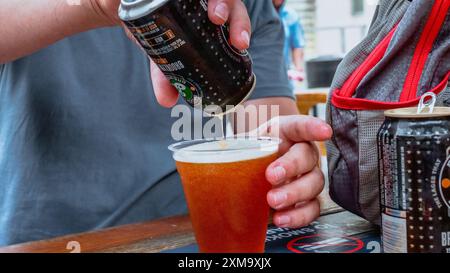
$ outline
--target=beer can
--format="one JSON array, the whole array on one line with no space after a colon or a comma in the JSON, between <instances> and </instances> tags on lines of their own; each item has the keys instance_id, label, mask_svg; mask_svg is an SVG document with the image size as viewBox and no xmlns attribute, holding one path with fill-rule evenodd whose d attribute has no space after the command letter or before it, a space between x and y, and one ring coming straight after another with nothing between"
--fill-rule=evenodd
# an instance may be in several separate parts
<instances>
[{"instance_id":1,"label":"beer can","mask_svg":"<svg viewBox=\"0 0 450 273\"><path fill-rule=\"evenodd\" d=\"M229 29L226 24L219 26L212 23L208 17L208 0L122 0L119 9L119 16L142 48L160 69L189 105L202 110L210 114L223 114L246 100L252 92L257 82L252 70L252 61L248 51L237 49L231 45L229 37Z\"/></svg>"},{"instance_id":2,"label":"beer can","mask_svg":"<svg viewBox=\"0 0 450 273\"><path fill-rule=\"evenodd\" d=\"M417 113L417 108L408 108L392 110L385 112L386 119L378 133L379 168L380 172L380 196L382 219L382 241L384 253L416 253L421 252L450 253L450 119L450 108L442 107L435 107L432 113Z\"/></svg>"}]
</instances>

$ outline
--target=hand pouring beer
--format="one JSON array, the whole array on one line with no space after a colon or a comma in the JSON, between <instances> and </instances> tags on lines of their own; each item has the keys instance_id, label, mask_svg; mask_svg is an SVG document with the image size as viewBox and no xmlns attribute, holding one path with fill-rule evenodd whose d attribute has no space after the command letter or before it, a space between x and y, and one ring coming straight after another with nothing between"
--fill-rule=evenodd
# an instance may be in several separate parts
<instances>
[{"instance_id":1,"label":"hand pouring beer","mask_svg":"<svg viewBox=\"0 0 450 273\"><path fill-rule=\"evenodd\" d=\"M122 0L119 9L119 16L128 30L141 47L152 60L152 77L158 102L165 106L173 106L178 96L174 93L175 88L188 104L210 114L224 113L246 100L254 89L256 81L252 69L251 59L247 50L250 40L250 23L244 4L240 1L214 1L200 0L196 1L142 0ZM229 26L226 22L229 18L231 22Z\"/></svg>"}]
</instances>

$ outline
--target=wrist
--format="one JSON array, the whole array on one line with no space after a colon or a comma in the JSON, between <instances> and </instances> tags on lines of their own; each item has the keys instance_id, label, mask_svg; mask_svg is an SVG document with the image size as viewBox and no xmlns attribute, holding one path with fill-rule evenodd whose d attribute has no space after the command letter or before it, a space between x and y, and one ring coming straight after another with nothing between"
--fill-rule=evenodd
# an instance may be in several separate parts
<instances>
[{"instance_id":1,"label":"wrist","mask_svg":"<svg viewBox=\"0 0 450 273\"><path fill-rule=\"evenodd\" d=\"M92 28L96 28L113 26L118 25L120 21L117 13L119 0L115 3L118 5L111 4L113 1L108 2L104 7L101 0L80 0L80 5L85 15L85 22L88 27Z\"/></svg>"},{"instance_id":2,"label":"wrist","mask_svg":"<svg viewBox=\"0 0 450 273\"><path fill-rule=\"evenodd\" d=\"M95 12L91 0L60 0L55 3L54 16L54 21L52 25L53 31L59 36L58 39L64 38L68 36L93 29L104 26L105 24L104 20Z\"/></svg>"}]
</instances>

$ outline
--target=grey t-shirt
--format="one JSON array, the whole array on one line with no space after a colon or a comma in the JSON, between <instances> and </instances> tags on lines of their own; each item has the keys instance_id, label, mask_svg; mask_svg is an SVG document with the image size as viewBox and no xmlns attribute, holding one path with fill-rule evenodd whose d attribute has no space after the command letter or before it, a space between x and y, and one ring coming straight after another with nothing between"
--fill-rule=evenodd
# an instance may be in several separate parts
<instances>
[{"instance_id":1,"label":"grey t-shirt","mask_svg":"<svg viewBox=\"0 0 450 273\"><path fill-rule=\"evenodd\" d=\"M153 219L187 212L182 189L168 145L172 143L171 127L176 118L171 118L171 111L158 105L154 96L151 83L148 60L138 48L126 38L122 29L117 27L96 30L69 37L34 54L0 66L0 245L36 240L123 224ZM292 97L283 62L283 34L281 26L270 0L248 0L246 4L252 20L253 33L250 52L253 58L257 84L253 98L281 96Z\"/></svg>"}]
</instances>

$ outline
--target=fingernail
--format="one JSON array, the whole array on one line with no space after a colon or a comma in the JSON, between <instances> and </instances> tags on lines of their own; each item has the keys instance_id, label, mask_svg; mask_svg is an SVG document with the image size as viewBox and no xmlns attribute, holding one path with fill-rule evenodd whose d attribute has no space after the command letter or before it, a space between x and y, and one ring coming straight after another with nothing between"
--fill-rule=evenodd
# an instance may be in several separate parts
<instances>
[{"instance_id":1,"label":"fingernail","mask_svg":"<svg viewBox=\"0 0 450 273\"><path fill-rule=\"evenodd\" d=\"M276 181L274 182L279 182L283 181L286 175L286 171L283 167L279 166L276 167L272 169L272 175L275 177Z\"/></svg>"},{"instance_id":2,"label":"fingernail","mask_svg":"<svg viewBox=\"0 0 450 273\"><path fill-rule=\"evenodd\" d=\"M227 21L228 19L229 13L228 6L224 3L219 3L216 7L214 11L215 15L222 19L222 20Z\"/></svg>"},{"instance_id":3,"label":"fingernail","mask_svg":"<svg viewBox=\"0 0 450 273\"><path fill-rule=\"evenodd\" d=\"M283 215L283 216L278 217L277 224L280 226L288 226L290 224L291 220L292 219L288 216Z\"/></svg>"},{"instance_id":4,"label":"fingernail","mask_svg":"<svg viewBox=\"0 0 450 273\"><path fill-rule=\"evenodd\" d=\"M326 122L319 120L316 121L316 126L321 128L323 130L328 130L330 127Z\"/></svg>"},{"instance_id":5,"label":"fingernail","mask_svg":"<svg viewBox=\"0 0 450 273\"><path fill-rule=\"evenodd\" d=\"M274 203L275 208L278 208L283 205L283 204L287 199L287 194L282 192L272 193L272 199Z\"/></svg>"},{"instance_id":6,"label":"fingernail","mask_svg":"<svg viewBox=\"0 0 450 273\"><path fill-rule=\"evenodd\" d=\"M246 45L249 46L250 44L250 37L249 33L245 30L243 32L242 30L241 36Z\"/></svg>"},{"instance_id":7,"label":"fingernail","mask_svg":"<svg viewBox=\"0 0 450 273\"><path fill-rule=\"evenodd\" d=\"M315 119L313 124L314 124L315 127L319 127L322 128L326 127L327 123L319 119Z\"/></svg>"},{"instance_id":8,"label":"fingernail","mask_svg":"<svg viewBox=\"0 0 450 273\"><path fill-rule=\"evenodd\" d=\"M321 127L322 132L326 133L330 133L328 132L332 131L331 127L327 124L322 124Z\"/></svg>"}]
</instances>

